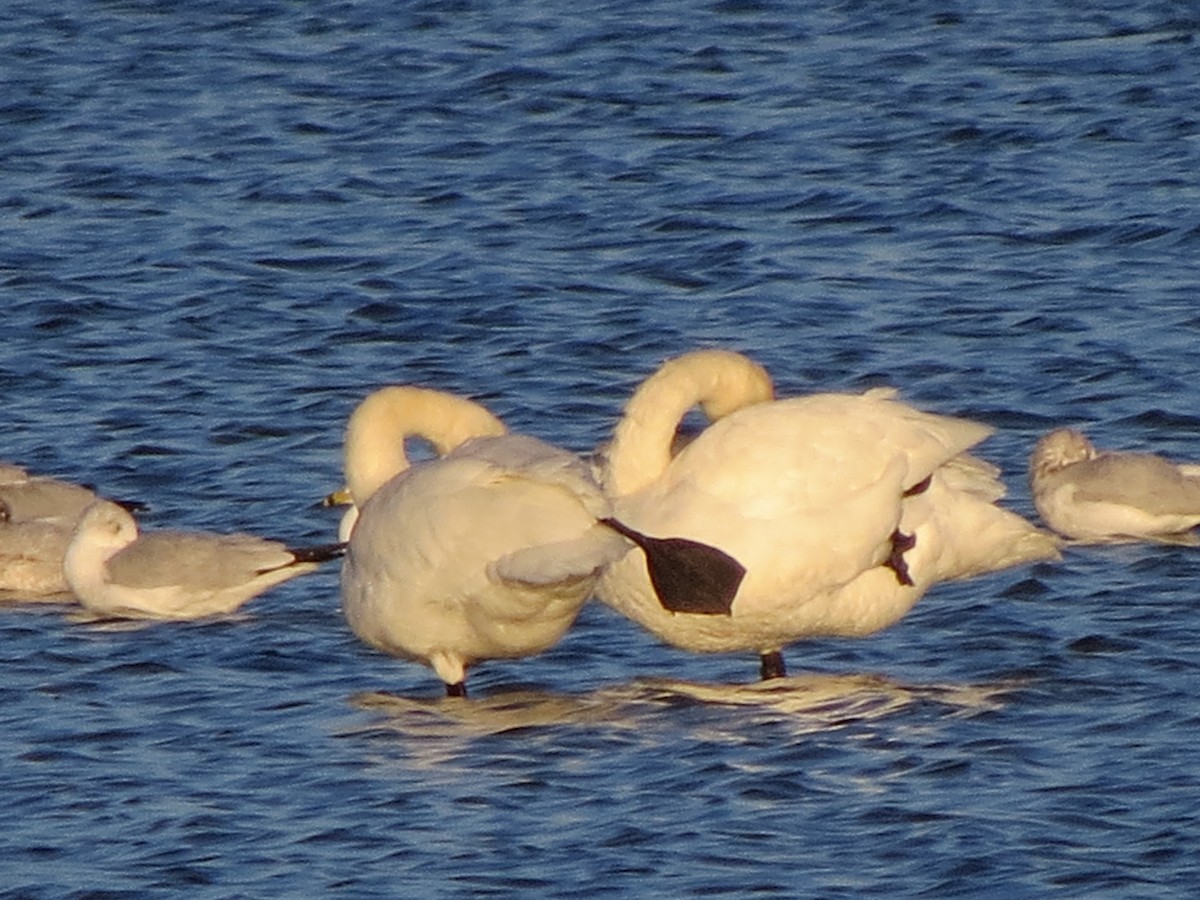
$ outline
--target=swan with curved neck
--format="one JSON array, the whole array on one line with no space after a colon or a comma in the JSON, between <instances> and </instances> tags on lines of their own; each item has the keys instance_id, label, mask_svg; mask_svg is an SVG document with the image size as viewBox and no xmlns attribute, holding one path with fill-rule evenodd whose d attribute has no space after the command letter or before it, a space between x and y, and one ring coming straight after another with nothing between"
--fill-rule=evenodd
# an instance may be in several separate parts
<instances>
[{"instance_id":1,"label":"swan with curved neck","mask_svg":"<svg viewBox=\"0 0 1200 900\"><path fill-rule=\"evenodd\" d=\"M601 567L630 551L630 541L642 547L667 588L716 571L725 609L742 571L723 554L689 542L654 541L611 519L610 504L579 457L528 436L506 434L503 424L482 406L441 392L400 386L384 388L364 400L350 418L345 447L346 478L359 515L350 535L342 577L343 611L353 631L366 643L391 654L431 666L453 696L464 696L467 667L486 659L527 657L548 648L562 636L592 592ZM409 465L402 446L407 437L424 437L439 451L439 457ZM664 562L666 576L655 567Z\"/></svg>"},{"instance_id":2,"label":"swan with curved neck","mask_svg":"<svg viewBox=\"0 0 1200 900\"><path fill-rule=\"evenodd\" d=\"M442 457L471 438L506 434L507 427L486 408L472 401L444 392L411 386L387 386L379 389L366 397L353 412L347 424L344 447L344 465L348 489L355 503L359 506L385 483L409 467L405 444L406 437L425 438Z\"/></svg>"},{"instance_id":3,"label":"swan with curved neck","mask_svg":"<svg viewBox=\"0 0 1200 900\"><path fill-rule=\"evenodd\" d=\"M934 582L1057 554L1053 541L1020 518L992 503L1003 491L991 467L974 460L947 467L991 431L979 423L922 412L897 401L893 391L878 389L858 395L828 393L773 401L769 375L752 361L729 351L701 350L668 361L635 391L605 453L602 480L618 518L646 534L677 534L724 550L747 569L727 616L696 616L667 609L650 589L644 562L633 552L607 568L597 588L599 598L674 646L697 651L757 650L762 656L764 678L783 673L782 646L809 635L867 635L899 620ZM685 411L699 404L712 423L678 454L671 454L671 439Z\"/></svg>"},{"instance_id":4,"label":"swan with curved neck","mask_svg":"<svg viewBox=\"0 0 1200 900\"><path fill-rule=\"evenodd\" d=\"M665 362L654 376L642 383L629 401L606 453L606 467L603 475L606 492L622 498L645 488L661 476L672 460L672 448L678 426L687 412L698 405L711 423L740 408L772 400L774 396L773 383L766 370L746 357L729 351L707 350L684 355Z\"/></svg>"},{"instance_id":5,"label":"swan with curved neck","mask_svg":"<svg viewBox=\"0 0 1200 900\"><path fill-rule=\"evenodd\" d=\"M429 442L441 457L471 438L506 434L507 429L503 422L481 405L449 393L413 386L385 386L368 395L355 409L348 420L344 442L345 499L350 502L339 528L339 539L348 540L362 504L384 484L410 467L405 444L408 438L420 438ZM336 502L331 494L327 502Z\"/></svg>"}]
</instances>

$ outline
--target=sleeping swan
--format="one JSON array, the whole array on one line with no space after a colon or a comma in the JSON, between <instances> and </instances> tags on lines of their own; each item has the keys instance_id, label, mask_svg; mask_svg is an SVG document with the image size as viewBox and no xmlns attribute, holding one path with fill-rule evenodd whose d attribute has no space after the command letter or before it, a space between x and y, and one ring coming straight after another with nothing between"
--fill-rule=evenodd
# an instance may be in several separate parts
<instances>
[{"instance_id":1,"label":"sleeping swan","mask_svg":"<svg viewBox=\"0 0 1200 900\"><path fill-rule=\"evenodd\" d=\"M1163 540L1188 540L1188 532L1200 524L1200 465L1175 463L1151 453L1099 452L1080 431L1064 428L1049 432L1039 440L1031 456L1029 475L1035 506L1045 523L1058 533L1080 541L1097 542L1146 539Z\"/></svg>"},{"instance_id":2,"label":"sleeping swan","mask_svg":"<svg viewBox=\"0 0 1200 900\"><path fill-rule=\"evenodd\" d=\"M487 659L524 657L544 651L560 639L590 596L601 568L628 552L632 540L667 570L659 579L694 589L691 560L703 570L716 569L726 609L742 570L724 554L686 542L654 541L610 519L610 506L585 464L575 455L530 437L506 434L504 425L482 406L450 394L408 386L391 386L369 395L349 417L344 448L345 481L358 518L351 531L342 574L342 609L353 632L369 646L431 667L445 684L448 696L465 696L465 673L472 664ZM440 454L435 458L410 465L403 446L406 437L426 438Z\"/></svg>"},{"instance_id":3,"label":"sleeping swan","mask_svg":"<svg viewBox=\"0 0 1200 900\"><path fill-rule=\"evenodd\" d=\"M643 557L635 550L607 568L598 586L597 597L674 646L695 651L717 652L755 649L761 654L763 678L783 675L782 646L804 636L865 636L899 621L933 583L1057 555L1054 539L994 503L1003 493L995 468L962 454L991 432L984 424L922 412L897 401L892 390L873 390L861 395L824 394L774 401L771 379L761 367L737 353L703 349L668 361L634 392L604 454L602 481L618 519L646 534L677 534L724 550L746 568L728 616L675 613L652 593ZM697 403L712 423L674 456L671 442L684 413Z\"/></svg>"}]
</instances>

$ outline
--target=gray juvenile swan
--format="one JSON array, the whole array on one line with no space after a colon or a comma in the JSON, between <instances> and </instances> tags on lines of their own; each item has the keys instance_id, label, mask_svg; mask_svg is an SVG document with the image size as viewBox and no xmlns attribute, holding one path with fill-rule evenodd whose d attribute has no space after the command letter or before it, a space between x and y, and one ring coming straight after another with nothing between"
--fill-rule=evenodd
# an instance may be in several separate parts
<instances>
[{"instance_id":1,"label":"gray juvenile swan","mask_svg":"<svg viewBox=\"0 0 1200 900\"><path fill-rule=\"evenodd\" d=\"M1063 427L1041 437L1031 455L1029 476L1035 507L1046 524L1058 533L1082 542L1106 542L1150 539L1179 540L1189 537L1187 533L1200 523L1200 466L1174 462L1149 453L1099 451L1081 432Z\"/></svg>"}]
</instances>

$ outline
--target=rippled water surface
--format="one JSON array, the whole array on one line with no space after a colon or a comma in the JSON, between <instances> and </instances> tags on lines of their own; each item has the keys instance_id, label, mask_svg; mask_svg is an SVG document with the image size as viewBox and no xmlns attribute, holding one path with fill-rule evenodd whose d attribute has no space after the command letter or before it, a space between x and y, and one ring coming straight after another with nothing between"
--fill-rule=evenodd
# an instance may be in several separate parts
<instances>
[{"instance_id":1,"label":"rippled water surface","mask_svg":"<svg viewBox=\"0 0 1200 900\"><path fill-rule=\"evenodd\" d=\"M479 397L517 428L581 451L604 439L631 387L666 356L703 344L744 349L770 368L784 393L893 383L920 406L982 418L998 428L982 454L1005 468L1013 507L1032 515L1022 472L1034 439L1060 422L1086 426L1098 443L1200 458L1200 20L1190 4L1165 2L853 3L733 0L705 3L306 3L16 2L0 35L0 268L4 457L149 504L144 525L244 529L302 542L330 540L336 518L314 502L339 482L341 427L357 399L382 382L414 381ZM480 666L469 703L445 701L433 675L360 646L340 618L335 567L280 587L231 618L183 625L86 625L61 606L14 603L0 611L0 888L5 896L603 896L646 895L1187 897L1200 890L1200 556L1193 547L1128 546L1071 550L1064 560L934 589L900 625L865 641L813 641L790 649L792 679L759 686L753 657L690 655L667 648L597 605L555 649L535 659Z\"/></svg>"}]
</instances>

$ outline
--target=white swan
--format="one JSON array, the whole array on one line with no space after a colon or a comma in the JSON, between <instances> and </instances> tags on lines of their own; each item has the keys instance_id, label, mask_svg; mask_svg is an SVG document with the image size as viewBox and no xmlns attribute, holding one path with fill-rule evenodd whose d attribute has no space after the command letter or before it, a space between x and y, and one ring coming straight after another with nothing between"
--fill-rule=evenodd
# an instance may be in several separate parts
<instances>
[{"instance_id":1,"label":"white swan","mask_svg":"<svg viewBox=\"0 0 1200 900\"><path fill-rule=\"evenodd\" d=\"M250 599L283 582L316 569L318 563L341 555L342 545L292 549L278 542L244 534L219 534L204 532L159 531L140 534L133 516L118 504L102 500L93 503L82 516L67 548L63 565L66 581L84 607L102 615L127 618L193 619L232 612Z\"/></svg>"},{"instance_id":2,"label":"white swan","mask_svg":"<svg viewBox=\"0 0 1200 900\"><path fill-rule=\"evenodd\" d=\"M0 591L12 592L22 599L58 599L70 591L63 572L63 560L72 532L71 524L65 525L57 519L14 520L8 502L0 498Z\"/></svg>"},{"instance_id":3,"label":"white swan","mask_svg":"<svg viewBox=\"0 0 1200 900\"><path fill-rule=\"evenodd\" d=\"M707 570L714 557L710 547L660 545L608 519L610 505L580 458L530 437L505 434L504 425L483 407L450 394L408 386L391 386L369 395L349 418L345 446L345 476L358 518L351 531L342 573L343 610L352 631L369 646L431 667L445 684L449 696L464 696L466 670L485 659L526 657L547 649L563 635L591 594L600 569L630 549L623 535L647 548L653 560L665 562L669 580L672 564L694 560ZM421 436L438 448L439 457L409 465L403 447L406 437ZM730 560L720 554L717 569Z\"/></svg>"},{"instance_id":4,"label":"white swan","mask_svg":"<svg viewBox=\"0 0 1200 900\"><path fill-rule=\"evenodd\" d=\"M646 534L677 534L723 549L748 570L727 615L699 615L673 611L655 598L641 554L634 552L608 567L597 588L599 598L674 646L696 651L758 650L766 678L784 673L781 647L802 636L867 635L898 621L933 583L1058 554L1054 539L992 502L1004 493L993 467L961 455L991 432L984 424L922 412L894 400L894 391L873 390L861 395L824 394L775 401L768 373L747 358L727 351L702 350L670 360L636 390L604 453L603 482L618 518ZM712 423L674 457L671 439L685 412L698 403Z\"/></svg>"},{"instance_id":5,"label":"white swan","mask_svg":"<svg viewBox=\"0 0 1200 900\"><path fill-rule=\"evenodd\" d=\"M1173 462L1149 453L1099 452L1081 432L1063 427L1045 434L1038 442L1031 456L1029 475L1035 506L1045 523L1061 535L1085 542L1149 539L1185 540L1189 531L1200 524L1200 465Z\"/></svg>"}]
</instances>

